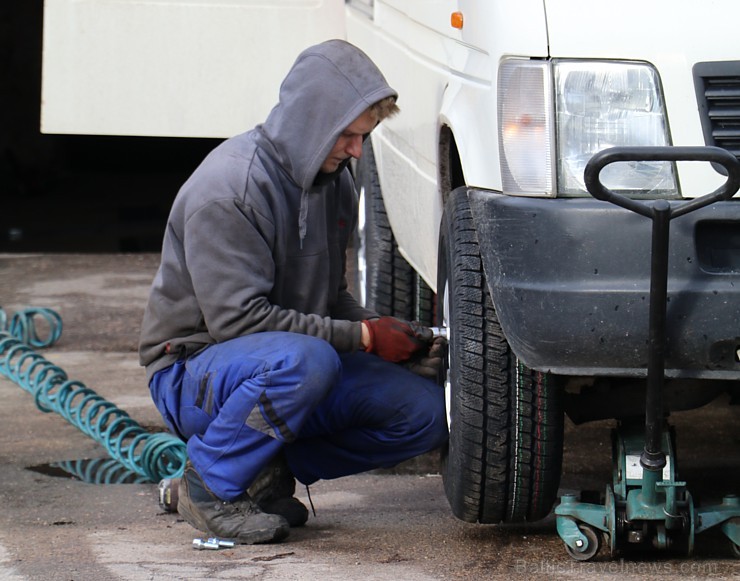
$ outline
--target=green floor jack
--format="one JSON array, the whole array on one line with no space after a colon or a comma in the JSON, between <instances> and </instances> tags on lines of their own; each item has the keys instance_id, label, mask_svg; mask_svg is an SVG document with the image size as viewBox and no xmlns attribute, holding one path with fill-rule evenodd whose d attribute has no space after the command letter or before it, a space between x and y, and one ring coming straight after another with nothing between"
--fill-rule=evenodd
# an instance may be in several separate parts
<instances>
[{"instance_id":1,"label":"green floor jack","mask_svg":"<svg viewBox=\"0 0 740 581\"><path fill-rule=\"evenodd\" d=\"M613 484L606 488L604 505L579 501L576 495L564 495L555 510L557 530L572 558L584 562L599 553L601 537L607 538L612 558L623 548L637 546L683 550L689 556L693 551L695 535L718 526L729 539L734 556L740 558L740 498L733 495L725 496L720 504L703 508L695 507L685 482L676 480L676 470L674 438L664 415L662 396L665 368L669 225L671 220L720 200L730 199L740 187L740 162L726 150L713 147L618 147L599 152L589 162L585 170L585 181L588 191L595 197L635 212L652 220L647 384L644 425L620 422L613 434ZM728 177L725 183L716 191L690 201L671 204L668 200L644 202L615 193L604 186L599 178L600 171L608 164L628 161L703 161L721 165Z\"/></svg>"}]
</instances>

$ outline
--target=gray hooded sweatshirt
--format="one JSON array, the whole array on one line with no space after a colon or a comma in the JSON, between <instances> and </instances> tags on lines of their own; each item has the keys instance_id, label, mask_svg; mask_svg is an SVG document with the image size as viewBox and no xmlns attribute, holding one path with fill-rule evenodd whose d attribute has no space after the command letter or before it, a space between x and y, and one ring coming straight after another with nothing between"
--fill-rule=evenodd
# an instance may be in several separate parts
<instances>
[{"instance_id":1,"label":"gray hooded sweatshirt","mask_svg":"<svg viewBox=\"0 0 740 581\"><path fill-rule=\"evenodd\" d=\"M345 274L345 250L356 223L357 197L346 161L332 175L318 172L340 134L372 104L396 94L370 59L357 48L341 40L330 40L301 52L280 88L279 102L262 125L222 143L210 153L181 188L171 210L164 238L161 263L154 280L142 324L139 349L140 363L146 367L148 380L157 371L209 345L252 333L267 331L297 332L325 339L340 352L360 347L361 320L378 315L360 306L348 291Z\"/></svg>"}]
</instances>

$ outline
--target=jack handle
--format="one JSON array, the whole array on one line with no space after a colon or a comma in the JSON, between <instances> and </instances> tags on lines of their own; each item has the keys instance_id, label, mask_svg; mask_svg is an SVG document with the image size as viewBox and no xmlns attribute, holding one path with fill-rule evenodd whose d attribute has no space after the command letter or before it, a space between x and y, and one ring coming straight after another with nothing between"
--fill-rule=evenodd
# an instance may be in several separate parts
<instances>
[{"instance_id":1,"label":"jack handle","mask_svg":"<svg viewBox=\"0 0 740 581\"><path fill-rule=\"evenodd\" d=\"M652 220L652 237L650 283L649 336L645 425L645 447L641 456L641 466L650 473L650 480L659 480L659 475L666 463L665 455L661 447L661 436L663 412L662 391L665 367L669 226L670 220L718 201L730 199L740 187L740 161L727 150L716 147L654 147L615 147L598 152L587 163L584 174L584 182L589 192L596 198L630 210ZM715 191L689 201L679 201L673 205L666 199L639 201L610 190L601 183L599 176L605 166L612 163L626 161L704 161L718 164L726 170L728 180ZM648 484L646 479L647 494L654 495L654 487Z\"/></svg>"},{"instance_id":2,"label":"jack handle","mask_svg":"<svg viewBox=\"0 0 740 581\"><path fill-rule=\"evenodd\" d=\"M627 197L610 190L600 182L599 174L606 165L617 162L634 161L704 161L719 164L726 170L728 177L724 184L715 191L672 208L670 214L671 218L677 217L715 202L731 198L740 188L740 162L732 153L719 147L709 146L637 146L633 147L615 147L606 149L595 154L587 163L584 173L584 179L587 190L596 198L620 206L649 218L653 218L653 211L650 205Z\"/></svg>"}]
</instances>

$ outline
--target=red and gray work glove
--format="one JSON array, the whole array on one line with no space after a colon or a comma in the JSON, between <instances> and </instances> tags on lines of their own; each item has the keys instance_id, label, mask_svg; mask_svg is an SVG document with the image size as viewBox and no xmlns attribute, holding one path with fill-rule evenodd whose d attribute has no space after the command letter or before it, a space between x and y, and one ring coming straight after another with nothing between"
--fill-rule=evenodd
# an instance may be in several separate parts
<instances>
[{"instance_id":1,"label":"red and gray work glove","mask_svg":"<svg viewBox=\"0 0 740 581\"><path fill-rule=\"evenodd\" d=\"M447 355L448 343L444 337L435 337L427 353L421 352L405 363L405 367L414 373L422 377L438 382L440 382L440 376L443 366L443 362Z\"/></svg>"},{"instance_id":2,"label":"red and gray work glove","mask_svg":"<svg viewBox=\"0 0 740 581\"><path fill-rule=\"evenodd\" d=\"M419 353L426 351L433 338L431 330L416 323L410 323L393 317L386 316L376 319L372 319L363 321L369 331L369 343L366 348L366 352L373 353L388 361L396 363L406 361Z\"/></svg>"}]
</instances>

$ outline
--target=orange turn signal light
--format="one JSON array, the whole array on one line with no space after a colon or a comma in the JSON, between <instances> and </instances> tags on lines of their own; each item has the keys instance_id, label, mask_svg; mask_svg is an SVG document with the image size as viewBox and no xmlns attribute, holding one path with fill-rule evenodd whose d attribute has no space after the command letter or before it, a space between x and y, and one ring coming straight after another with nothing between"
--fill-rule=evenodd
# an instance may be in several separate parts
<instances>
[{"instance_id":1,"label":"orange turn signal light","mask_svg":"<svg viewBox=\"0 0 740 581\"><path fill-rule=\"evenodd\" d=\"M450 22L452 27L458 29L462 29L464 20L462 12L456 11L451 14Z\"/></svg>"}]
</instances>

